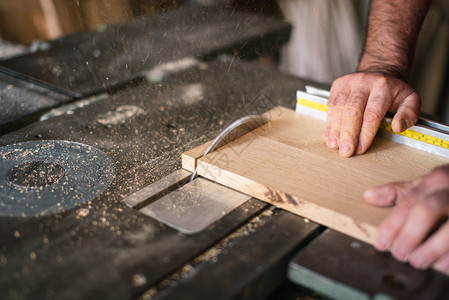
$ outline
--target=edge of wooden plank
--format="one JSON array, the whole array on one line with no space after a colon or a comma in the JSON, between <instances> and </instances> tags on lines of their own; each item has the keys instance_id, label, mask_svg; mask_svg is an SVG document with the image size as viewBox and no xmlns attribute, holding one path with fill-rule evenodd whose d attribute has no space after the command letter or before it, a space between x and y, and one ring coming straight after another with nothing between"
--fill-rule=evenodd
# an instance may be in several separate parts
<instances>
[{"instance_id":1,"label":"edge of wooden plank","mask_svg":"<svg viewBox=\"0 0 449 300\"><path fill-rule=\"evenodd\" d=\"M373 244L375 237L376 229L376 225L357 220L335 211L316 204L285 193L276 189L273 189L250 179L223 169L220 169L202 160L198 160L198 174L209 179L236 190L291 212L297 215L304 216L312 221L331 228L338 228L338 231L368 243ZM311 214L314 218L310 219Z\"/></svg>"},{"instance_id":2,"label":"edge of wooden plank","mask_svg":"<svg viewBox=\"0 0 449 300\"><path fill-rule=\"evenodd\" d=\"M193 173L195 170L197 164L197 160L201 157L212 142L213 141L209 141L204 144L182 153L181 158L182 168Z\"/></svg>"}]
</instances>

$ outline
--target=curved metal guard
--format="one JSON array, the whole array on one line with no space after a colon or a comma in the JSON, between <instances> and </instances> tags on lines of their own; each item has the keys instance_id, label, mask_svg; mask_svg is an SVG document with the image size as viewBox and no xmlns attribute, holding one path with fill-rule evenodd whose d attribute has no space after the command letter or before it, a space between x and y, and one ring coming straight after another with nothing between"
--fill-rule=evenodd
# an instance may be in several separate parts
<instances>
[{"instance_id":1,"label":"curved metal guard","mask_svg":"<svg viewBox=\"0 0 449 300\"><path fill-rule=\"evenodd\" d=\"M202 156L203 157L216 149L225 145L249 132L263 125L268 122L267 118L261 115L249 115L239 119L235 121L221 132L214 140L206 150ZM189 180L191 181L196 178L197 174L198 167L197 165Z\"/></svg>"}]
</instances>

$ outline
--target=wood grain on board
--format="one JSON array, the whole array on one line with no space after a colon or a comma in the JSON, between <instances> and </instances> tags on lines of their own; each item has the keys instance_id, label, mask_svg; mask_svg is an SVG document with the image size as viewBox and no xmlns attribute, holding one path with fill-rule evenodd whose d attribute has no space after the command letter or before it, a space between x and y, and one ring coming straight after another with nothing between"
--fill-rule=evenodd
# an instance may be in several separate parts
<instances>
[{"instance_id":1,"label":"wood grain on board","mask_svg":"<svg viewBox=\"0 0 449 300\"><path fill-rule=\"evenodd\" d=\"M326 122L299 114L292 110L281 107L277 107L266 114L271 121L204 157L200 158L207 145L202 145L183 154L182 159L183 168L192 171L198 163L198 174L269 203L366 242L373 243L376 228L391 209L371 206L365 203L362 197L363 191L370 187L396 181L410 180L426 173L435 167L449 162L448 159L377 137L367 153L349 158L340 157L337 151L328 149L321 136Z\"/></svg>"}]
</instances>

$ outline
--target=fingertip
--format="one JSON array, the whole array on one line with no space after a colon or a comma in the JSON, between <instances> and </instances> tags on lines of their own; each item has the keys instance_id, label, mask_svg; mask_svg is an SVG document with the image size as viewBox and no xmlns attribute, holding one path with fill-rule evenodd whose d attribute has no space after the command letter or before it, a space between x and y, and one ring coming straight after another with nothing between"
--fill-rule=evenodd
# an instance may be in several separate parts
<instances>
[{"instance_id":1,"label":"fingertip","mask_svg":"<svg viewBox=\"0 0 449 300\"><path fill-rule=\"evenodd\" d=\"M376 249L383 252L390 251L393 253L394 249L393 245L395 240L395 235L396 237L398 227L391 223L391 218L389 221L388 217L389 218L388 216L378 227L377 229L376 236L375 240L373 244Z\"/></svg>"},{"instance_id":2,"label":"fingertip","mask_svg":"<svg viewBox=\"0 0 449 300\"><path fill-rule=\"evenodd\" d=\"M391 241L389 241L386 237L379 235L375 241L374 246L378 251L384 252L389 250L391 246Z\"/></svg>"},{"instance_id":3,"label":"fingertip","mask_svg":"<svg viewBox=\"0 0 449 300\"><path fill-rule=\"evenodd\" d=\"M434 268L440 271L449 275L449 254L448 254L442 258L438 260L434 266Z\"/></svg>"},{"instance_id":4,"label":"fingertip","mask_svg":"<svg viewBox=\"0 0 449 300\"><path fill-rule=\"evenodd\" d=\"M366 202L373 205L382 206L389 206L394 204L396 196L396 192L393 186L389 185L383 185L385 186L380 186L367 189L363 194L363 197Z\"/></svg>"},{"instance_id":5,"label":"fingertip","mask_svg":"<svg viewBox=\"0 0 449 300\"><path fill-rule=\"evenodd\" d=\"M377 194L378 196L377 188L370 188L366 190L365 190L363 194L363 197L365 201L371 204L375 204L377 198L378 198Z\"/></svg>"},{"instance_id":6,"label":"fingertip","mask_svg":"<svg viewBox=\"0 0 449 300\"><path fill-rule=\"evenodd\" d=\"M368 124L364 124L362 127L358 142L357 154L362 154L366 152L370 147L373 142L378 130L379 126L377 123L372 126Z\"/></svg>"},{"instance_id":7,"label":"fingertip","mask_svg":"<svg viewBox=\"0 0 449 300\"><path fill-rule=\"evenodd\" d=\"M345 157L349 157L353 155L354 153L354 148L351 144L345 143L347 144L342 144L339 149L339 155Z\"/></svg>"},{"instance_id":8,"label":"fingertip","mask_svg":"<svg viewBox=\"0 0 449 300\"><path fill-rule=\"evenodd\" d=\"M356 154L360 155L361 154L365 153L369 148L371 146L372 140L370 142L370 139L366 137L364 133L362 133L359 139L356 151Z\"/></svg>"},{"instance_id":9,"label":"fingertip","mask_svg":"<svg viewBox=\"0 0 449 300\"><path fill-rule=\"evenodd\" d=\"M417 269L424 270L429 268L430 267L430 263L421 255L415 255L413 252L409 259L410 264L415 268Z\"/></svg>"},{"instance_id":10,"label":"fingertip","mask_svg":"<svg viewBox=\"0 0 449 300\"><path fill-rule=\"evenodd\" d=\"M407 251L403 246L399 245L394 245L391 250L393 256L398 260L402 262L404 262L408 261L408 257L409 253Z\"/></svg>"},{"instance_id":11,"label":"fingertip","mask_svg":"<svg viewBox=\"0 0 449 300\"><path fill-rule=\"evenodd\" d=\"M400 119L398 120L393 120L392 124L392 128L394 132L399 133L403 132L405 130L409 127L406 120L404 119Z\"/></svg>"},{"instance_id":12,"label":"fingertip","mask_svg":"<svg viewBox=\"0 0 449 300\"><path fill-rule=\"evenodd\" d=\"M401 132L407 129L408 128L408 124L407 124L406 120L402 119L398 121L399 125L399 132Z\"/></svg>"},{"instance_id":13,"label":"fingertip","mask_svg":"<svg viewBox=\"0 0 449 300\"><path fill-rule=\"evenodd\" d=\"M418 121L419 115L420 100L418 95L418 98L411 97L410 99L404 102L404 104L400 105L393 119L392 126L393 131L399 133L414 125Z\"/></svg>"},{"instance_id":14,"label":"fingertip","mask_svg":"<svg viewBox=\"0 0 449 300\"><path fill-rule=\"evenodd\" d=\"M327 142L327 146L332 149L337 149L338 147L338 142L336 138L332 136L330 136L329 138L328 136Z\"/></svg>"}]
</instances>

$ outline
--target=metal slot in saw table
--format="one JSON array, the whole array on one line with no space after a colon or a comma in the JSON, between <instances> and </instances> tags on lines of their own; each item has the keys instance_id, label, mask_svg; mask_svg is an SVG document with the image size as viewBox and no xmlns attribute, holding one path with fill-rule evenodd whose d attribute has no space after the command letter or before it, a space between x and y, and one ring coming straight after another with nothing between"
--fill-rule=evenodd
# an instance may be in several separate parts
<instances>
[{"instance_id":1,"label":"metal slot in saw table","mask_svg":"<svg viewBox=\"0 0 449 300\"><path fill-rule=\"evenodd\" d=\"M1 101L0 118L0 136L15 129L38 120L40 115L44 112L54 107L65 103L71 100L71 98L31 83L23 81L0 72L0 97Z\"/></svg>"},{"instance_id":2,"label":"metal slot in saw table","mask_svg":"<svg viewBox=\"0 0 449 300\"><path fill-rule=\"evenodd\" d=\"M191 173L181 169L136 192L124 199L125 203L129 206L137 209L144 214L153 218L183 233L190 234L199 233L214 223L251 198L251 197L230 189L206 179L202 178L196 178L190 182Z\"/></svg>"}]
</instances>

